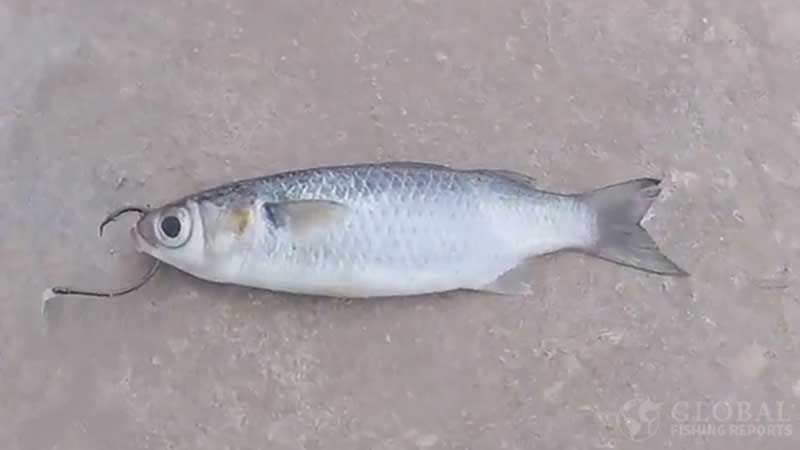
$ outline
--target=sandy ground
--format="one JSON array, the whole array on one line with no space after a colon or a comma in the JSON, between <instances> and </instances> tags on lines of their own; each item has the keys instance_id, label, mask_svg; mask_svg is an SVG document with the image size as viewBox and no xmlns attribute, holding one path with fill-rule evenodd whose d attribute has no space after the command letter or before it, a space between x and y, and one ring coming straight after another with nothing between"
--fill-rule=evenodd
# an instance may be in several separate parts
<instances>
[{"instance_id":1,"label":"sandy ground","mask_svg":"<svg viewBox=\"0 0 800 450\"><path fill-rule=\"evenodd\" d=\"M749 448L796 449L800 444L800 305L797 274L800 249L800 4L796 0L268 1L249 0L157 1L1 0L0 5L0 237L0 440L4 449L412 449ZM307 166L385 160L421 160L458 166L515 169L534 175L543 188L573 192L640 176L663 177L666 188L646 224L667 253L693 274L688 280L657 277L574 254L546 257L532 277L540 288L532 298L499 298L483 294L456 293L386 301L350 301L298 297L206 283L169 268L136 294L106 304L73 298L54 304L40 317L40 292L53 283L113 288L136 278L149 262L131 248L128 218L98 239L97 224L108 211L127 203L159 203L230 180Z\"/></svg>"}]
</instances>

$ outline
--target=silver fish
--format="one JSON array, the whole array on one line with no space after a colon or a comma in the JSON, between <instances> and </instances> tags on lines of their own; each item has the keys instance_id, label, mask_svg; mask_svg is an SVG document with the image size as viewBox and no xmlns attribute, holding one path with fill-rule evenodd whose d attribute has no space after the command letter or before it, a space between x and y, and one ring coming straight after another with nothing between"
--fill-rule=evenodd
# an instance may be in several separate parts
<instances>
[{"instance_id":1,"label":"silver fish","mask_svg":"<svg viewBox=\"0 0 800 450\"><path fill-rule=\"evenodd\" d=\"M566 249L584 252L620 264L655 273L680 276L688 274L660 252L652 237L638 224L660 192L659 180L642 178L580 194L566 195L536 190L532 179L520 173L496 170L460 170L424 163L397 162L316 168L289 172L232 183L192 195L145 213L132 231L139 250L204 280L294 293L347 297L376 297L421 294L463 289L509 294L531 293L529 263L535 256Z\"/></svg>"}]
</instances>

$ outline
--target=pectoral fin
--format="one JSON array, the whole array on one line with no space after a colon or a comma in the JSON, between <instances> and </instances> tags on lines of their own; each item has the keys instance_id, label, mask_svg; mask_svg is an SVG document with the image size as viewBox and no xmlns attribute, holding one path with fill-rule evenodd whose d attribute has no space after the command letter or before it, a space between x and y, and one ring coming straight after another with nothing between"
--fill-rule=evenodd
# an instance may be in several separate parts
<instances>
[{"instance_id":1,"label":"pectoral fin","mask_svg":"<svg viewBox=\"0 0 800 450\"><path fill-rule=\"evenodd\" d=\"M338 225L346 215L348 210L347 206L336 202L324 200L301 200L276 203L265 203L263 207L267 218L276 228L285 229L298 237L303 238Z\"/></svg>"}]
</instances>

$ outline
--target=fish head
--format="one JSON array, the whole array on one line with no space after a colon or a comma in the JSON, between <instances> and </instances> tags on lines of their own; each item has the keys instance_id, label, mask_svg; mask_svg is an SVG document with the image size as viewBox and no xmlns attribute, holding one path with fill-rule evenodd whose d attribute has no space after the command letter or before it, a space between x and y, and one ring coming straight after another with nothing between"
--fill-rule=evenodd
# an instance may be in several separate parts
<instances>
[{"instance_id":1,"label":"fish head","mask_svg":"<svg viewBox=\"0 0 800 450\"><path fill-rule=\"evenodd\" d=\"M147 212L138 222L132 232L139 250L177 268L205 279L220 280L236 272L252 248L259 235L257 209L254 202L248 200L219 202L190 197Z\"/></svg>"},{"instance_id":2,"label":"fish head","mask_svg":"<svg viewBox=\"0 0 800 450\"><path fill-rule=\"evenodd\" d=\"M203 222L197 202L190 200L184 200L149 211L141 217L131 232L136 243L138 250L164 262L184 270L190 269L202 264L205 258Z\"/></svg>"}]
</instances>

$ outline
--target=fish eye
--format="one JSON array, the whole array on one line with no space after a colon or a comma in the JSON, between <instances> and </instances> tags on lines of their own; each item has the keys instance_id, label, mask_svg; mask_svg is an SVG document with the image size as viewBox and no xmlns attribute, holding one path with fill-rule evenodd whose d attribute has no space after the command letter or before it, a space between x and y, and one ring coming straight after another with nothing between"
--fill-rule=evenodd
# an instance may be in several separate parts
<instances>
[{"instance_id":1,"label":"fish eye","mask_svg":"<svg viewBox=\"0 0 800 450\"><path fill-rule=\"evenodd\" d=\"M164 217L161 221L161 227L162 231L167 237L171 238L175 238L179 235L181 228L180 220L176 217L172 215Z\"/></svg>"},{"instance_id":2,"label":"fish eye","mask_svg":"<svg viewBox=\"0 0 800 450\"><path fill-rule=\"evenodd\" d=\"M155 225L157 235L160 243L168 247L175 248L182 246L188 241L191 233L191 218L189 212L184 208L172 208L162 213L159 217Z\"/></svg>"}]
</instances>

